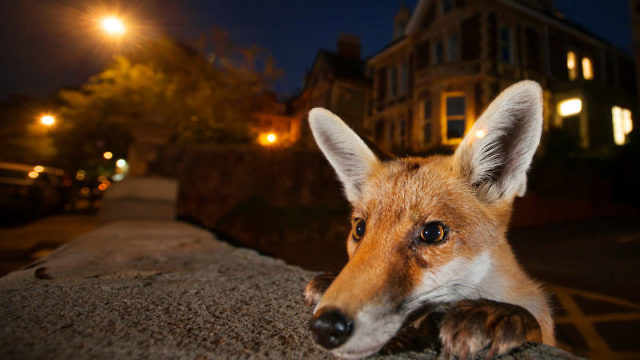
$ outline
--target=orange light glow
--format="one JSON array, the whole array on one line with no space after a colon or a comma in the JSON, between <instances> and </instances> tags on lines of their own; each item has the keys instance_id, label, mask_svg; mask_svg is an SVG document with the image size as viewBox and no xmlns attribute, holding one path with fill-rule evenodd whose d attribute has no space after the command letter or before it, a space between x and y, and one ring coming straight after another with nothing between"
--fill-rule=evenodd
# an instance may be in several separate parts
<instances>
[{"instance_id":1,"label":"orange light glow","mask_svg":"<svg viewBox=\"0 0 640 360\"><path fill-rule=\"evenodd\" d=\"M263 133L258 136L258 143L264 146L268 146L273 145L277 142L278 139L276 134L272 133Z\"/></svg>"},{"instance_id":2,"label":"orange light glow","mask_svg":"<svg viewBox=\"0 0 640 360\"><path fill-rule=\"evenodd\" d=\"M108 160L112 158L113 156L112 152L111 152L108 151L103 153L103 158Z\"/></svg>"},{"instance_id":3,"label":"orange light glow","mask_svg":"<svg viewBox=\"0 0 640 360\"><path fill-rule=\"evenodd\" d=\"M39 165L35 165L37 166L34 166L33 170L39 173L43 172L45 170L43 166Z\"/></svg>"},{"instance_id":4,"label":"orange light glow","mask_svg":"<svg viewBox=\"0 0 640 360\"><path fill-rule=\"evenodd\" d=\"M39 177L39 172L35 171L31 171L28 173L28 177L32 179L35 179Z\"/></svg>"},{"instance_id":5,"label":"orange light glow","mask_svg":"<svg viewBox=\"0 0 640 360\"><path fill-rule=\"evenodd\" d=\"M583 76L585 80L592 80L594 76L593 71L593 67L592 63L590 59L586 57L585 56L582 60L582 64Z\"/></svg>"},{"instance_id":6,"label":"orange light glow","mask_svg":"<svg viewBox=\"0 0 640 360\"><path fill-rule=\"evenodd\" d=\"M101 24L102 28L107 34L111 36L118 37L124 35L126 31L125 25L121 19L115 16L106 16L101 19Z\"/></svg>"},{"instance_id":7,"label":"orange light glow","mask_svg":"<svg viewBox=\"0 0 640 360\"><path fill-rule=\"evenodd\" d=\"M46 114L42 116L41 116L40 120L41 124L45 125L46 126L51 126L55 123L55 119L52 115Z\"/></svg>"}]
</instances>

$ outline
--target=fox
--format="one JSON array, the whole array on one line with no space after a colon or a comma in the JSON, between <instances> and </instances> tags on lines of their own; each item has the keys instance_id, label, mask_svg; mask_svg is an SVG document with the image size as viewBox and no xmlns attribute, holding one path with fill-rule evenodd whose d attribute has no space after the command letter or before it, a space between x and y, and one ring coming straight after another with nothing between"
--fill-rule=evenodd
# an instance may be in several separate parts
<instances>
[{"instance_id":1,"label":"fox","mask_svg":"<svg viewBox=\"0 0 640 360\"><path fill-rule=\"evenodd\" d=\"M339 358L360 359L377 353L404 327L425 309L444 309L444 315L439 321L439 346L442 354L464 358L487 351L488 356L501 355L529 341L555 346L554 325L547 296L540 284L532 279L517 261L506 237L515 198L524 196L527 186L527 173L541 138L543 119L543 90L537 82L526 80L511 85L493 100L463 138L453 154L384 159L335 114L323 108L310 109L308 120L315 141L342 183L345 196L352 207L351 228L346 245L349 260L337 275L324 274L312 279L304 290L305 303L315 306L309 325L311 336L316 344Z\"/></svg>"}]
</instances>

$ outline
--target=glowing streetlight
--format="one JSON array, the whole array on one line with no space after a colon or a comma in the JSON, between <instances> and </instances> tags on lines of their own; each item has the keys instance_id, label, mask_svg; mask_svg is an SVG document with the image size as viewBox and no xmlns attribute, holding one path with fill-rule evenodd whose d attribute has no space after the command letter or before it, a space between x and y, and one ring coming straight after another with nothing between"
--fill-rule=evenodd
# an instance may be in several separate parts
<instances>
[{"instance_id":1,"label":"glowing streetlight","mask_svg":"<svg viewBox=\"0 0 640 360\"><path fill-rule=\"evenodd\" d=\"M53 125L55 123L55 119L52 115L46 114L40 117L40 123L48 127Z\"/></svg>"},{"instance_id":2,"label":"glowing streetlight","mask_svg":"<svg viewBox=\"0 0 640 360\"><path fill-rule=\"evenodd\" d=\"M112 152L108 151L107 151L103 153L103 158L108 160L112 158L113 156Z\"/></svg>"},{"instance_id":3,"label":"glowing streetlight","mask_svg":"<svg viewBox=\"0 0 640 360\"><path fill-rule=\"evenodd\" d=\"M275 142L277 138L275 134L271 133L267 135L267 142L272 143L274 143Z\"/></svg>"},{"instance_id":4,"label":"glowing streetlight","mask_svg":"<svg viewBox=\"0 0 640 360\"><path fill-rule=\"evenodd\" d=\"M106 16L101 19L101 27L108 35L116 37L123 36L126 31L125 25L121 19L115 16Z\"/></svg>"}]
</instances>

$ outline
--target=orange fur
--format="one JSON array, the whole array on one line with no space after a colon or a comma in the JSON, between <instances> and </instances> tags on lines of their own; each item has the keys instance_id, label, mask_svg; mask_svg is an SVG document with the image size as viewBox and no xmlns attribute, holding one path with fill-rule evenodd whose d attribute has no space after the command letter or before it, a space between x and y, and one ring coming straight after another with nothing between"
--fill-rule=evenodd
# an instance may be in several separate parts
<instances>
[{"instance_id":1,"label":"orange fur","mask_svg":"<svg viewBox=\"0 0 640 360\"><path fill-rule=\"evenodd\" d=\"M542 124L542 90L535 82L523 81L504 91L478 119L453 156L410 157L384 162L379 161L357 135L336 116L323 109L313 109L310 114L310 124L317 142L335 169L345 188L346 195L353 206L353 229L346 243L350 261L323 294L316 308L316 329L325 329L339 323L349 328L348 333L341 333L340 344L326 336L321 339L334 348L334 354L344 357L361 357L375 352L398 331L408 316L425 304L473 299L492 300L486 304L503 303L518 305L533 315L540 326L544 344L554 345L553 323L545 295L537 283L530 279L517 262L506 238L514 197L523 195L526 190L526 172L539 142ZM420 242L420 235L424 226L435 222L448 227L446 239L436 243ZM356 219L364 219L367 228L357 241L354 237ZM332 309L333 313L323 317L322 309ZM334 334L323 330L317 330L318 336ZM483 136L474 136L480 129Z\"/></svg>"}]
</instances>

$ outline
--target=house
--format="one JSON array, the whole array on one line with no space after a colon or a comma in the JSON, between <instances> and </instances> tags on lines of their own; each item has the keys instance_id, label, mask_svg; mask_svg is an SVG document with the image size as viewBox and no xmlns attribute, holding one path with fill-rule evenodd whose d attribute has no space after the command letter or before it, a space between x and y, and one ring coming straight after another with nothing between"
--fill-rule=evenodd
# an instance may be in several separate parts
<instances>
[{"instance_id":1,"label":"house","mask_svg":"<svg viewBox=\"0 0 640 360\"><path fill-rule=\"evenodd\" d=\"M365 76L365 62L361 57L361 48L360 39L353 35L341 34L337 42L337 48L335 52L327 50L319 50L311 67L305 78L304 86L300 94L289 102L290 114L301 123L301 146L315 147L306 119L309 110L315 107L325 107L338 115L360 134L368 135L365 125L365 120L371 83Z\"/></svg>"},{"instance_id":2,"label":"house","mask_svg":"<svg viewBox=\"0 0 640 360\"><path fill-rule=\"evenodd\" d=\"M413 12L402 6L394 18L393 41L369 59L367 65L373 76L373 90L366 125L371 131L374 140L382 147L390 150L416 152L455 147L493 98L511 84L523 79L537 80L544 88L544 131L559 130L571 137L577 146L593 149L624 144L632 127L632 115L636 110L636 90L634 60L630 54L565 20L553 8L553 0L420 0Z\"/></svg>"}]
</instances>

